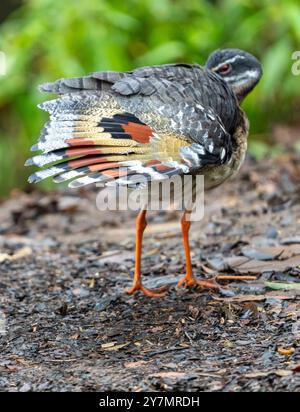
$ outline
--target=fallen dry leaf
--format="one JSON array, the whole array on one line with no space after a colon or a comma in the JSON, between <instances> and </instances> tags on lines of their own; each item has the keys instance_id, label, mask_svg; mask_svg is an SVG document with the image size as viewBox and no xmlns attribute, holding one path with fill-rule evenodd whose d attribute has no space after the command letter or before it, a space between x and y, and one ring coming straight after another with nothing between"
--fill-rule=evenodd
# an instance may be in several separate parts
<instances>
[{"instance_id":1,"label":"fallen dry leaf","mask_svg":"<svg viewBox=\"0 0 300 412\"><path fill-rule=\"evenodd\" d=\"M127 368L137 368L142 366L148 363L149 362L145 361L141 360L141 361L132 362L128 362L124 364L124 367Z\"/></svg>"},{"instance_id":2,"label":"fallen dry leaf","mask_svg":"<svg viewBox=\"0 0 300 412\"><path fill-rule=\"evenodd\" d=\"M10 255L6 253L1 253L0 256L0 263L1 263L6 260L10 260L11 259L11 255Z\"/></svg>"},{"instance_id":3,"label":"fallen dry leaf","mask_svg":"<svg viewBox=\"0 0 300 412\"><path fill-rule=\"evenodd\" d=\"M269 372L265 372L257 371L259 372L254 372L245 374L244 376L245 378L254 379L262 377L265 377L269 375L271 373Z\"/></svg>"},{"instance_id":4,"label":"fallen dry leaf","mask_svg":"<svg viewBox=\"0 0 300 412\"><path fill-rule=\"evenodd\" d=\"M290 376L293 372L290 370L279 369L274 371L277 376L282 377Z\"/></svg>"},{"instance_id":5,"label":"fallen dry leaf","mask_svg":"<svg viewBox=\"0 0 300 412\"><path fill-rule=\"evenodd\" d=\"M10 255L6 253L1 253L0 256L0 263L4 262L6 260L10 261L14 261L28 256L31 254L32 254L32 250L30 247L26 246L25 246L12 255Z\"/></svg>"},{"instance_id":6,"label":"fallen dry leaf","mask_svg":"<svg viewBox=\"0 0 300 412\"><path fill-rule=\"evenodd\" d=\"M256 260L284 260L294 256L300 254L300 244L298 243L288 245L273 246L265 247L258 247L252 248L246 247L242 249L242 252L245 257L250 258Z\"/></svg>"},{"instance_id":7,"label":"fallen dry leaf","mask_svg":"<svg viewBox=\"0 0 300 412\"><path fill-rule=\"evenodd\" d=\"M164 327L160 326L154 326L156 327L152 327L150 331L153 333L155 333L160 332L164 330Z\"/></svg>"},{"instance_id":8,"label":"fallen dry leaf","mask_svg":"<svg viewBox=\"0 0 300 412\"><path fill-rule=\"evenodd\" d=\"M11 372L18 372L20 370L20 366L14 365L5 365L5 368L9 370Z\"/></svg>"},{"instance_id":9,"label":"fallen dry leaf","mask_svg":"<svg viewBox=\"0 0 300 412\"><path fill-rule=\"evenodd\" d=\"M292 237L287 237L283 239L282 239L281 243L285 245L285 244L289 245L294 244L300 244L300 236L294 236Z\"/></svg>"},{"instance_id":10,"label":"fallen dry leaf","mask_svg":"<svg viewBox=\"0 0 300 412\"><path fill-rule=\"evenodd\" d=\"M29 256L31 253L32 255L32 249L30 247L26 246L18 250L15 254L11 256L11 260L13 261L19 259Z\"/></svg>"},{"instance_id":11,"label":"fallen dry leaf","mask_svg":"<svg viewBox=\"0 0 300 412\"><path fill-rule=\"evenodd\" d=\"M273 294L269 293L271 294L259 295L238 295L231 297L224 297L224 298L216 296L215 295L213 299L216 301L229 302L236 302L257 301L262 301L266 299L271 298L282 300L295 299L295 295L277 295ZM211 301L210 304L211 304L215 303Z\"/></svg>"},{"instance_id":12,"label":"fallen dry leaf","mask_svg":"<svg viewBox=\"0 0 300 412\"><path fill-rule=\"evenodd\" d=\"M115 351L127 346L131 343L129 342L123 344L113 345L112 346L112 342L107 344L101 345L102 350L103 349L109 351Z\"/></svg>"},{"instance_id":13,"label":"fallen dry leaf","mask_svg":"<svg viewBox=\"0 0 300 412\"><path fill-rule=\"evenodd\" d=\"M93 278L89 280L88 287L90 288L94 288L95 286L95 281L96 283L95 278Z\"/></svg>"},{"instance_id":14,"label":"fallen dry leaf","mask_svg":"<svg viewBox=\"0 0 300 412\"><path fill-rule=\"evenodd\" d=\"M119 264L127 260L132 260L133 258L133 253L125 250L121 251L119 250L117 250L112 251L108 251L103 253L98 259L102 263L114 263Z\"/></svg>"},{"instance_id":15,"label":"fallen dry leaf","mask_svg":"<svg viewBox=\"0 0 300 412\"><path fill-rule=\"evenodd\" d=\"M218 259L214 259L208 260L208 262L212 268L219 271L232 270L237 273L242 275L245 274L260 274L264 272L277 271L285 271L291 268L297 267L300 263L300 254L294 256L284 260L264 260L250 259L246 257L240 256L235 256L226 258Z\"/></svg>"},{"instance_id":16,"label":"fallen dry leaf","mask_svg":"<svg viewBox=\"0 0 300 412\"><path fill-rule=\"evenodd\" d=\"M115 346L115 344L118 342L114 341L113 342L109 342L101 345L101 348L104 349L109 348Z\"/></svg>"},{"instance_id":17,"label":"fallen dry leaf","mask_svg":"<svg viewBox=\"0 0 300 412\"><path fill-rule=\"evenodd\" d=\"M182 378L188 375L184 372L175 372L171 371L169 372L164 372L156 373L150 376L154 377L167 378L173 379Z\"/></svg>"},{"instance_id":18,"label":"fallen dry leaf","mask_svg":"<svg viewBox=\"0 0 300 412\"><path fill-rule=\"evenodd\" d=\"M280 355L289 356L290 356L295 352L295 348L293 347L287 348L279 347L278 346L277 351Z\"/></svg>"},{"instance_id":19,"label":"fallen dry leaf","mask_svg":"<svg viewBox=\"0 0 300 412\"><path fill-rule=\"evenodd\" d=\"M291 370L281 369L276 369L278 370L273 370L264 372L260 371L249 373L244 375L245 378L254 379L258 378L262 378L272 374L275 374L280 377L284 377L289 376L293 373Z\"/></svg>"}]
</instances>

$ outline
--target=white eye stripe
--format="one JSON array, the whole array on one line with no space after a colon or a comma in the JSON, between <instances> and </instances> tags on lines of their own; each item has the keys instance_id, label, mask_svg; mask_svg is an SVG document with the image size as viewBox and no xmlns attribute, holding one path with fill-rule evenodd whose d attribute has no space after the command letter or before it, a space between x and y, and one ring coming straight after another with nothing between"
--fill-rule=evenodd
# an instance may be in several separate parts
<instances>
[{"instance_id":1,"label":"white eye stripe","mask_svg":"<svg viewBox=\"0 0 300 412\"><path fill-rule=\"evenodd\" d=\"M221 67L226 64L234 63L236 60L241 59L245 59L245 56L241 55L237 55L233 57L225 61L224 61L218 65L219 66L214 67L215 72L216 71Z\"/></svg>"},{"instance_id":2,"label":"white eye stripe","mask_svg":"<svg viewBox=\"0 0 300 412\"><path fill-rule=\"evenodd\" d=\"M235 76L230 76L226 77L226 81L228 82L232 81L236 82L244 80L251 78L256 79L259 77L259 71L257 70L249 70L244 72L239 75Z\"/></svg>"}]
</instances>

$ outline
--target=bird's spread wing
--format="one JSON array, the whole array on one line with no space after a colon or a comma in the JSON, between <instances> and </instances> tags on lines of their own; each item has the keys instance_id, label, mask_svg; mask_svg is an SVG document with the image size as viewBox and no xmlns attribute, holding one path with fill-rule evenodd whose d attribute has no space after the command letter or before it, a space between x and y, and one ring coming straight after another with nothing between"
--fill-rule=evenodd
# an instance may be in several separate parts
<instances>
[{"instance_id":1,"label":"bird's spread wing","mask_svg":"<svg viewBox=\"0 0 300 412\"><path fill-rule=\"evenodd\" d=\"M161 66L137 69L133 77L125 73L109 72L97 73L90 77L60 80L54 83L42 86L42 90L61 94L60 98L43 103L40 107L50 113L50 120L44 127L39 142L33 146L33 150L42 150L42 153L31 158L27 163L47 168L36 172L30 177L30 181L36 182L51 176L58 182L72 179L70 186L75 187L97 182L106 183L114 179L119 183L134 184L138 182L137 174L148 180L160 180L175 174L194 173L211 164L222 164L230 158L232 152L230 135L226 131L222 121L216 112L210 107L203 104L191 96L186 89L190 82L188 77L184 79L183 73L185 65L165 65L162 76L156 73L161 71ZM174 78L174 68L176 73L176 82ZM183 81L177 81L182 75Z\"/></svg>"},{"instance_id":2,"label":"bird's spread wing","mask_svg":"<svg viewBox=\"0 0 300 412\"><path fill-rule=\"evenodd\" d=\"M95 72L87 76L75 78L63 78L51 83L45 83L39 87L43 91L60 94L71 93L80 90L93 90L104 91L111 87L112 84L118 83L117 88L124 82L123 85L128 83L130 85L124 94L133 94L142 91L146 94L149 86L149 78L165 79L185 84L191 82L198 70L203 71L203 70L199 65L179 64L165 64L167 65L150 66L146 66L127 72L115 72L111 71Z\"/></svg>"},{"instance_id":3,"label":"bird's spread wing","mask_svg":"<svg viewBox=\"0 0 300 412\"><path fill-rule=\"evenodd\" d=\"M100 72L96 72L84 77L60 79L52 83L48 83L44 84L40 87L42 91L60 94L75 93L83 90L90 91L95 91L103 93L115 91L116 94L130 97L134 97L142 95L148 97L153 100L158 100L159 104L165 103L174 105L182 101L189 102L192 106L197 102L212 109L220 118L226 130L230 132L236 121L236 99L232 90L221 78L211 71L203 68L196 64L166 64L168 65L150 66L142 67L130 72L116 72L110 71Z\"/></svg>"}]
</instances>

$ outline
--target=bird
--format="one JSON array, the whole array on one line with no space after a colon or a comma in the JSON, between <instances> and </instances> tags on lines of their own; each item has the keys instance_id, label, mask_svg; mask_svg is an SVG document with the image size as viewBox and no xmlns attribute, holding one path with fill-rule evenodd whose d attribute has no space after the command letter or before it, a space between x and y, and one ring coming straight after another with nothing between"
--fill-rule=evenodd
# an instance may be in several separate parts
<instances>
[{"instance_id":1,"label":"bird","mask_svg":"<svg viewBox=\"0 0 300 412\"><path fill-rule=\"evenodd\" d=\"M123 185L138 189L140 183L136 176L143 176L146 186L155 181L159 182L172 176L204 176L205 191L218 186L237 173L245 158L249 128L249 120L240 106L244 99L259 81L263 73L260 61L250 53L236 48L216 49L210 54L204 66L197 64L177 63L140 67L128 72L105 71L95 72L84 77L64 78L40 86L40 91L59 95L54 99L43 102L38 106L49 113L50 119L45 125L37 142L30 150L40 152L27 160L25 166L34 165L40 168L29 177L29 183L35 183L50 177L57 183L69 181L69 187L76 188L90 184ZM132 287L126 290L129 295L139 291L149 297L163 297L166 293L167 287L152 289L146 288L142 282L141 269L142 241L146 225L147 203L138 212L136 221L135 267ZM200 279L193 274L190 252L189 237L191 209L185 209L181 219L181 226L186 262L186 274L177 286L211 288L220 287L214 280Z\"/></svg>"}]
</instances>

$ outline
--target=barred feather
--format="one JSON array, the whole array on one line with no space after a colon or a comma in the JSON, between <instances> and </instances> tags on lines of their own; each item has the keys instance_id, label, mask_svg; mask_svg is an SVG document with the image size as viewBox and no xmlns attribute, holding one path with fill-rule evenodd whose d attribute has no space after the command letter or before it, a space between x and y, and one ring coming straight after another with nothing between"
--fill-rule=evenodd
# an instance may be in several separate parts
<instances>
[{"instance_id":1,"label":"barred feather","mask_svg":"<svg viewBox=\"0 0 300 412\"><path fill-rule=\"evenodd\" d=\"M51 176L55 182L72 180L71 187L97 182L106 182L113 179L131 184L137 180L136 175L145 176L147 180L158 180L175 173L195 173L210 165L220 165L230 161L232 153L231 136L227 131L232 127L237 115L236 102L232 92L217 76L197 65L188 65L180 64L139 68L135 71L126 73L110 72L95 73L81 78L63 79L40 86L42 91L58 93L61 97L42 103L39 107L49 113L50 119L44 126L37 144L32 146L32 151L42 151L27 161L25 165L35 165L46 169L37 171L29 177L29 182L38 182ZM126 177L117 175L125 167L127 167ZM214 101L210 98L213 93L218 98Z\"/></svg>"}]
</instances>

